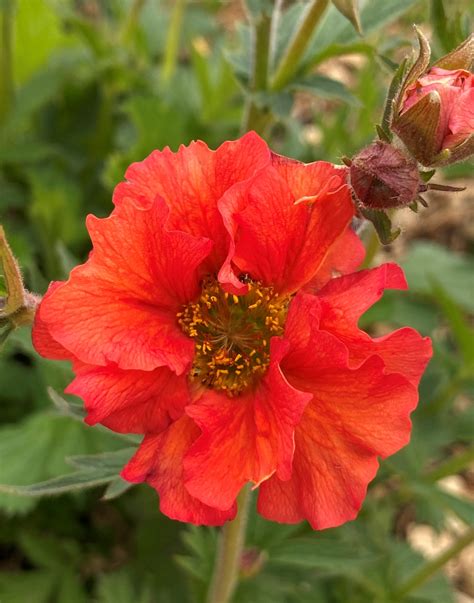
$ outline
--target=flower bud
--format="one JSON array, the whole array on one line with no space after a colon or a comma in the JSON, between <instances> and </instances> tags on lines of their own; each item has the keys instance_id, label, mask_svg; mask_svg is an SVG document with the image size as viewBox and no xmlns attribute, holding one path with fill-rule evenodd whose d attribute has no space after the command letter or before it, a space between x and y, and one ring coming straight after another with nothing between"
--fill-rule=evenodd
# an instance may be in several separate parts
<instances>
[{"instance_id":1,"label":"flower bud","mask_svg":"<svg viewBox=\"0 0 474 603\"><path fill-rule=\"evenodd\" d=\"M414 202L417 198L423 184L419 174L417 162L392 145L380 140L376 140L354 157L351 162L349 173L350 185L360 207L365 208L384 210L394 208L404 207Z\"/></svg>"},{"instance_id":2,"label":"flower bud","mask_svg":"<svg viewBox=\"0 0 474 603\"><path fill-rule=\"evenodd\" d=\"M351 160L344 160L349 167L349 175L348 182L360 214L373 223L382 243L387 244L393 241L399 234L400 230L392 231L388 210L409 206L414 211L418 211L418 201L424 206L428 205L420 194L429 190L456 192L464 189L441 184L427 183L436 170L419 173L417 160L390 143L380 140L376 140L366 147Z\"/></svg>"},{"instance_id":3,"label":"flower bud","mask_svg":"<svg viewBox=\"0 0 474 603\"><path fill-rule=\"evenodd\" d=\"M422 165L433 167L451 164L466 158L474 153L474 76L467 70L474 59L474 37L472 36L456 49L438 61L434 66L427 70L429 59L429 45L421 32L417 29L420 45L419 56L402 85L395 103L391 129L399 136L410 152Z\"/></svg>"}]
</instances>

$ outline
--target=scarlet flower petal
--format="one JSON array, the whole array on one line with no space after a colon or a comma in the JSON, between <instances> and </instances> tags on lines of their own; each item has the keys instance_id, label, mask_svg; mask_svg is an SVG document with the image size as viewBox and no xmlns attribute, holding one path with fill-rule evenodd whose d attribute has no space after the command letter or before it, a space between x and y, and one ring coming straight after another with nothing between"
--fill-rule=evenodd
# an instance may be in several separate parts
<instances>
[{"instance_id":1,"label":"scarlet flower petal","mask_svg":"<svg viewBox=\"0 0 474 603\"><path fill-rule=\"evenodd\" d=\"M243 485L249 481L257 485L275 473L283 480L290 478L294 443L294 430L311 395L297 390L290 386L281 373L279 363L287 348L287 343L274 337L271 346L272 361L267 373L253 393L233 398L208 390L197 403L187 407L186 411L202 430L202 434L193 445L184 459L186 487L190 494L203 502L223 510L230 508Z\"/></svg>"},{"instance_id":2,"label":"scarlet flower petal","mask_svg":"<svg viewBox=\"0 0 474 603\"><path fill-rule=\"evenodd\" d=\"M385 336L374 339L357 327L358 320L362 313L381 297L385 288L406 289L406 283L402 270L394 264L386 264L374 269L362 271L336 279L327 284L318 294L321 304L320 328L335 334L348 347L350 364L354 368L376 353L383 359L387 372L398 372L408 378L416 386L432 354L430 338L422 338L414 329L404 328Z\"/></svg>"},{"instance_id":3,"label":"scarlet flower petal","mask_svg":"<svg viewBox=\"0 0 474 603\"><path fill-rule=\"evenodd\" d=\"M254 132L250 132L238 140L226 142L213 152L204 142L198 141L193 142L187 147L181 146L176 154L168 148L151 153L144 161L132 164L126 172L127 182L118 185L114 194L114 202L118 205L130 199L140 199L143 204L150 204L158 194L164 199L170 209L168 224L169 228L182 230L195 236L210 238L214 243L214 248L206 263L209 272L217 272L227 252L228 239L216 204L224 193L235 184L251 177L260 169L270 163L270 150L264 141Z\"/></svg>"},{"instance_id":4,"label":"scarlet flower petal","mask_svg":"<svg viewBox=\"0 0 474 603\"><path fill-rule=\"evenodd\" d=\"M53 338L51 334L48 326L43 319L43 309L46 304L46 300L50 297L53 292L65 283L59 282L52 282L43 298L42 302L36 311L32 333L32 342L37 352L43 357L54 360L73 360L74 356Z\"/></svg>"},{"instance_id":5,"label":"scarlet flower petal","mask_svg":"<svg viewBox=\"0 0 474 603\"><path fill-rule=\"evenodd\" d=\"M236 511L236 505L231 505L228 510L222 511L206 505L190 495L183 484L183 458L192 443L199 435L199 430L190 418L183 416L172 424L166 431L157 435L146 435L137 452L124 469L121 474L125 480L138 483L147 482L156 489L160 497L160 510L170 518L199 525L221 525L226 521L234 518Z\"/></svg>"},{"instance_id":6,"label":"scarlet flower petal","mask_svg":"<svg viewBox=\"0 0 474 603\"><path fill-rule=\"evenodd\" d=\"M407 289L407 284L401 269L397 264L388 263L373 269L364 270L332 280L317 294L323 304L333 308L332 320L331 325L337 325L339 333L344 329L350 332L356 327L360 316L377 301L381 298L385 289ZM329 326L330 317L326 316L326 322Z\"/></svg>"},{"instance_id":7,"label":"scarlet flower petal","mask_svg":"<svg viewBox=\"0 0 474 603\"><path fill-rule=\"evenodd\" d=\"M123 204L116 208L109 218L101 220L89 216L88 225L95 249L86 263L72 271L68 282L54 291L41 305L41 315L54 339L86 364L107 365L114 362L122 369L152 370L160 366L167 366L180 374L190 365L193 355L193 344L182 332L176 321L176 313L181 306L199 294L200 265L211 249L212 243L206 239L199 239L182 232L165 230L163 226L169 212L162 200L157 199L149 208L140 208L131 203Z\"/></svg>"},{"instance_id":8,"label":"scarlet flower petal","mask_svg":"<svg viewBox=\"0 0 474 603\"><path fill-rule=\"evenodd\" d=\"M365 256L365 247L358 235L349 226L343 235L337 239L330 249L320 268L314 277L304 289L312 293L316 292L324 286L332 277L348 274L354 272L361 264Z\"/></svg>"},{"instance_id":9,"label":"scarlet flower petal","mask_svg":"<svg viewBox=\"0 0 474 603\"><path fill-rule=\"evenodd\" d=\"M177 419L183 414L185 405L189 402L189 397L186 376L178 376L165 366L151 371L124 370L112 365L102 367L83 365L75 368L77 376L67 389L66 393L75 394L84 400L88 414L85 420L88 424L93 425L100 422L108 428L120 433L148 433L159 432L165 429L171 421Z\"/></svg>"},{"instance_id":10,"label":"scarlet flower petal","mask_svg":"<svg viewBox=\"0 0 474 603\"><path fill-rule=\"evenodd\" d=\"M344 232L354 213L354 209L348 188L327 164L311 164L306 166L309 177L313 172L314 178L307 177L308 189L292 187L274 167L265 169L249 181L228 191L219 204L220 209L231 239L230 253L219 276L221 282L230 281L229 275L231 263L241 272L249 273L253 279L274 287L281 293L294 292L315 277L332 246ZM231 285L237 286L235 279Z\"/></svg>"},{"instance_id":11,"label":"scarlet flower petal","mask_svg":"<svg viewBox=\"0 0 474 603\"><path fill-rule=\"evenodd\" d=\"M373 357L356 370L338 368L315 373L312 380L306 373L306 388L313 393L313 400L307 407L295 432L295 450L291 480L284 482L275 476L261 485L258 510L266 518L282 522L295 522L306 518L314 529L323 529L336 526L355 518L365 496L368 483L374 478L378 465L377 456L387 457L409 442L411 424L408 416L417 404L417 390L403 376L396 374L386 375L383 370L384 366L381 358ZM319 342L315 335L313 342L316 350Z\"/></svg>"},{"instance_id":12,"label":"scarlet flower petal","mask_svg":"<svg viewBox=\"0 0 474 603\"><path fill-rule=\"evenodd\" d=\"M272 153L272 164L287 183L294 198L298 200L306 198L312 202L337 191L347 182L347 169L343 166L336 166L328 162L320 161L307 164ZM365 246L349 225L344 234L340 236L330 248L328 253L312 281L306 287L309 291L314 291L320 288L335 275L350 273L357 269L365 257Z\"/></svg>"}]
</instances>

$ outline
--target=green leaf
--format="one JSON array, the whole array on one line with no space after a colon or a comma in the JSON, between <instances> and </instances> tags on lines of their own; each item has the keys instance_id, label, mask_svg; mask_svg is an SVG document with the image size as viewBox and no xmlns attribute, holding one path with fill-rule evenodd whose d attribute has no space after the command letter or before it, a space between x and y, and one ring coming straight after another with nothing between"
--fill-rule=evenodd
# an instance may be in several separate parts
<instances>
[{"instance_id":1,"label":"green leaf","mask_svg":"<svg viewBox=\"0 0 474 603\"><path fill-rule=\"evenodd\" d=\"M103 575L100 579L97 588L97 603L155 603L155 601L160 600L155 598L149 585L142 579L139 583L129 572L122 570L123 571Z\"/></svg>"},{"instance_id":2,"label":"green leaf","mask_svg":"<svg viewBox=\"0 0 474 603\"><path fill-rule=\"evenodd\" d=\"M0 484L0 493L12 494L17 496L34 497L55 496L78 491L95 487L109 483L116 478L118 472L104 469L105 470L82 470L42 482L21 486Z\"/></svg>"},{"instance_id":3,"label":"green leaf","mask_svg":"<svg viewBox=\"0 0 474 603\"><path fill-rule=\"evenodd\" d=\"M31 563L39 568L54 571L61 571L65 568L72 565L78 565L80 562L80 548L78 543L72 540L61 539L25 528L19 533L19 544L23 553Z\"/></svg>"},{"instance_id":4,"label":"green leaf","mask_svg":"<svg viewBox=\"0 0 474 603\"><path fill-rule=\"evenodd\" d=\"M444 315L448 322L455 340L467 367L474 369L474 330L464 315L462 311L443 288L439 284L435 278L433 278L432 290L434 298L442 310Z\"/></svg>"},{"instance_id":5,"label":"green leaf","mask_svg":"<svg viewBox=\"0 0 474 603\"><path fill-rule=\"evenodd\" d=\"M453 301L469 312L474 312L474 260L468 255L463 255L452 252L435 243L419 241L413 244L407 258L402 263L410 290L428 295L432 294L432 283L434 278L445 291L446 291Z\"/></svg>"},{"instance_id":6,"label":"green leaf","mask_svg":"<svg viewBox=\"0 0 474 603\"><path fill-rule=\"evenodd\" d=\"M331 6L321 24L317 29L306 53L304 70L307 72L313 65L320 62L320 57L329 46L336 44L346 45L358 40L358 36L349 22L338 12L336 8ZM368 0L362 8L360 13L362 29L366 37L370 34L379 30L398 18L419 0L386 0L382 2L378 0Z\"/></svg>"},{"instance_id":7,"label":"green leaf","mask_svg":"<svg viewBox=\"0 0 474 603\"><path fill-rule=\"evenodd\" d=\"M26 572L0 572L0 601L7 603L50 603L54 589L56 580L54 575L50 572L40 571L30 571Z\"/></svg>"},{"instance_id":8,"label":"green leaf","mask_svg":"<svg viewBox=\"0 0 474 603\"><path fill-rule=\"evenodd\" d=\"M341 100L350 105L356 106L360 106L360 102L349 90L342 82L320 74L312 74L302 79L296 80L292 85L293 89L307 91L323 98Z\"/></svg>"},{"instance_id":9,"label":"green leaf","mask_svg":"<svg viewBox=\"0 0 474 603\"><path fill-rule=\"evenodd\" d=\"M66 459L72 466L78 469L91 470L97 470L110 471L118 473L130 459L136 451L137 448L129 447L111 452L106 452L90 455L83 455L71 456Z\"/></svg>"},{"instance_id":10,"label":"green leaf","mask_svg":"<svg viewBox=\"0 0 474 603\"><path fill-rule=\"evenodd\" d=\"M19 81L24 81L44 64L56 49L62 49L75 43L74 39L65 34L60 20L50 1L46 0L17 0L15 20L14 71Z\"/></svg>"},{"instance_id":11,"label":"green leaf","mask_svg":"<svg viewBox=\"0 0 474 603\"><path fill-rule=\"evenodd\" d=\"M117 477L116 479L109 483L102 497L102 500L107 501L112 500L119 497L130 489L136 485L126 481L121 478L122 477Z\"/></svg>"},{"instance_id":12,"label":"green leaf","mask_svg":"<svg viewBox=\"0 0 474 603\"><path fill-rule=\"evenodd\" d=\"M66 462L65 457L88 452L93 453L123 447L123 443L112 435L86 426L67 417L58 416L51 413L36 413L20 423L10 426L5 426L0 429L0 485L0 509L7 513L23 513L31 509L35 504L32 498L24 498L17 495L40 496L43 488L47 494L49 489L66 488L67 484L72 487L93 482L102 483L113 480L117 474L110 471L108 475L84 471L75 477L59 478L59 482L48 483L49 479L65 473L71 469ZM40 482L40 488L33 486L30 492L28 484L36 484Z\"/></svg>"},{"instance_id":13,"label":"green leaf","mask_svg":"<svg viewBox=\"0 0 474 603\"><path fill-rule=\"evenodd\" d=\"M86 411L84 409L82 404L78 403L74 403L67 400L61 396L51 387L47 387L48 396L49 396L59 414L70 417L82 423L86 415Z\"/></svg>"},{"instance_id":14,"label":"green leaf","mask_svg":"<svg viewBox=\"0 0 474 603\"><path fill-rule=\"evenodd\" d=\"M369 573L369 569L372 569L381 556L365 549L360 545L357 555L354 555L350 544L336 537L318 536L291 539L271 549L268 563L270 567L278 566L304 568L308 570L317 570L326 576L348 576L372 592L380 592L380 586L376 578Z\"/></svg>"}]
</instances>

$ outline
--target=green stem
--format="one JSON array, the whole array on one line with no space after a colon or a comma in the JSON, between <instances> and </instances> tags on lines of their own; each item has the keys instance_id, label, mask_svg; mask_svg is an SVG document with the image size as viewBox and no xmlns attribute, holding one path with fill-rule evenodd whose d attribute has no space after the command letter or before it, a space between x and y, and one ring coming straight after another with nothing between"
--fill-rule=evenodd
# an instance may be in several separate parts
<instances>
[{"instance_id":1,"label":"green stem","mask_svg":"<svg viewBox=\"0 0 474 603\"><path fill-rule=\"evenodd\" d=\"M185 0L175 0L173 11L171 15L170 23L167 36L161 76L164 83L169 82L174 72L176 67L179 49L179 44L184 14Z\"/></svg>"},{"instance_id":2,"label":"green stem","mask_svg":"<svg viewBox=\"0 0 474 603\"><path fill-rule=\"evenodd\" d=\"M402 600L407 595L420 587L451 559L456 556L467 546L474 541L474 528L470 528L450 547L444 552L426 563L401 586L395 594L395 596L398 600Z\"/></svg>"},{"instance_id":3,"label":"green stem","mask_svg":"<svg viewBox=\"0 0 474 603\"><path fill-rule=\"evenodd\" d=\"M14 89L13 64L13 45L14 5L13 0L3 0L3 9L0 9L0 32L1 30L0 43L0 124L4 122L10 110L13 101Z\"/></svg>"},{"instance_id":4,"label":"green stem","mask_svg":"<svg viewBox=\"0 0 474 603\"><path fill-rule=\"evenodd\" d=\"M133 0L132 6L129 11L123 27L122 34L122 40L125 44L130 41L137 26L140 13L146 1L147 0Z\"/></svg>"},{"instance_id":5,"label":"green stem","mask_svg":"<svg viewBox=\"0 0 474 603\"><path fill-rule=\"evenodd\" d=\"M253 25L253 53L252 78L250 84L250 88L251 92L263 91L267 88L269 60L271 21L271 17L267 14L263 12L255 21ZM251 94L248 94L242 127L242 134L252 129L262 134L269 120L269 113L258 106L255 102Z\"/></svg>"},{"instance_id":6,"label":"green stem","mask_svg":"<svg viewBox=\"0 0 474 603\"><path fill-rule=\"evenodd\" d=\"M445 477L458 473L474 460L474 445L461 453L453 456L445 462L427 474L425 479L431 482L435 482Z\"/></svg>"},{"instance_id":7,"label":"green stem","mask_svg":"<svg viewBox=\"0 0 474 603\"><path fill-rule=\"evenodd\" d=\"M281 59L271 82L270 86L272 90L280 90L289 82L296 71L310 41L313 33L316 27L320 21L329 3L329 0L312 0L309 5L284 54Z\"/></svg>"},{"instance_id":8,"label":"green stem","mask_svg":"<svg viewBox=\"0 0 474 603\"><path fill-rule=\"evenodd\" d=\"M251 497L251 491L250 486L248 483L241 491L237 499L238 510L237 515L233 521L226 524L222 529L212 581L207 600L207 603L230 603L233 594L237 585L240 566L240 561L245 539L245 534Z\"/></svg>"}]
</instances>

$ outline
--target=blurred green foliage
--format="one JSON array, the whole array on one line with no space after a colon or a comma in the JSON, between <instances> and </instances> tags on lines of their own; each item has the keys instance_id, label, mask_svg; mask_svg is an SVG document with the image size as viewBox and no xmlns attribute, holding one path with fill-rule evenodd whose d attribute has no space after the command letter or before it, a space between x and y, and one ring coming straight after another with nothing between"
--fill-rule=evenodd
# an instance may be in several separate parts
<instances>
[{"instance_id":1,"label":"blurred green foliage","mask_svg":"<svg viewBox=\"0 0 474 603\"><path fill-rule=\"evenodd\" d=\"M106 215L111 209L111 192L129 164L168 144L173 149L198 137L213 147L240 134L245 104L251 102L271 120L265 133L275 150L308 161L320 158L335 161L358 150L374 136L374 125L379 119L390 69L411 48L411 22L429 23L437 55L452 49L469 31L464 1L366 0L361 11L363 39L334 8L329 9L285 88L263 92L251 89L250 31L238 2L144 0L2 0L2 61L11 56L11 75L4 69L0 118L0 217L31 289L43 293L51 280L65 278L70 269L85 257L90 247L83 220L86 214ZM159 514L155 494L146 487L131 487L115 477L137 441L81 424L81 407L59 395L72 377L67 365L45 361L34 354L27 331L16 332L9 340L0 359L0 510L0 602L5 603L155 603L202 601L211 576L217 531L176 524ZM474 314L473 262L469 254L462 256L436 243L419 240L410 246L403 263L410 286L410 292L390 292L364 317L362 326L371 331L409 325L434 338L435 355L421 386L421 402L415 414L412 444L383 464L358 520L335 530L315 534L306 526L282 526L263 521L252 511L247 553L252 561L235 597L244 603L300 603L320 601L331 603L450 603L455 597L444 575L438 572L407 595L402 588L426 563L406 542L406 517L442 531L450 513L472 524L474 508L467 500L446 492L438 483L440 478L464 471L473 457L474 411L464 400L474 391L473 334L468 318ZM273 65L281 55L304 8L304 2L288 2L276 32ZM452 168L451 175L469 175L465 165ZM10 46L4 23L9 19L13 35ZM269 4L252 2L255 15ZM73 488L83 484L95 489L73 493ZM72 492L55 499L48 495Z\"/></svg>"}]
</instances>

